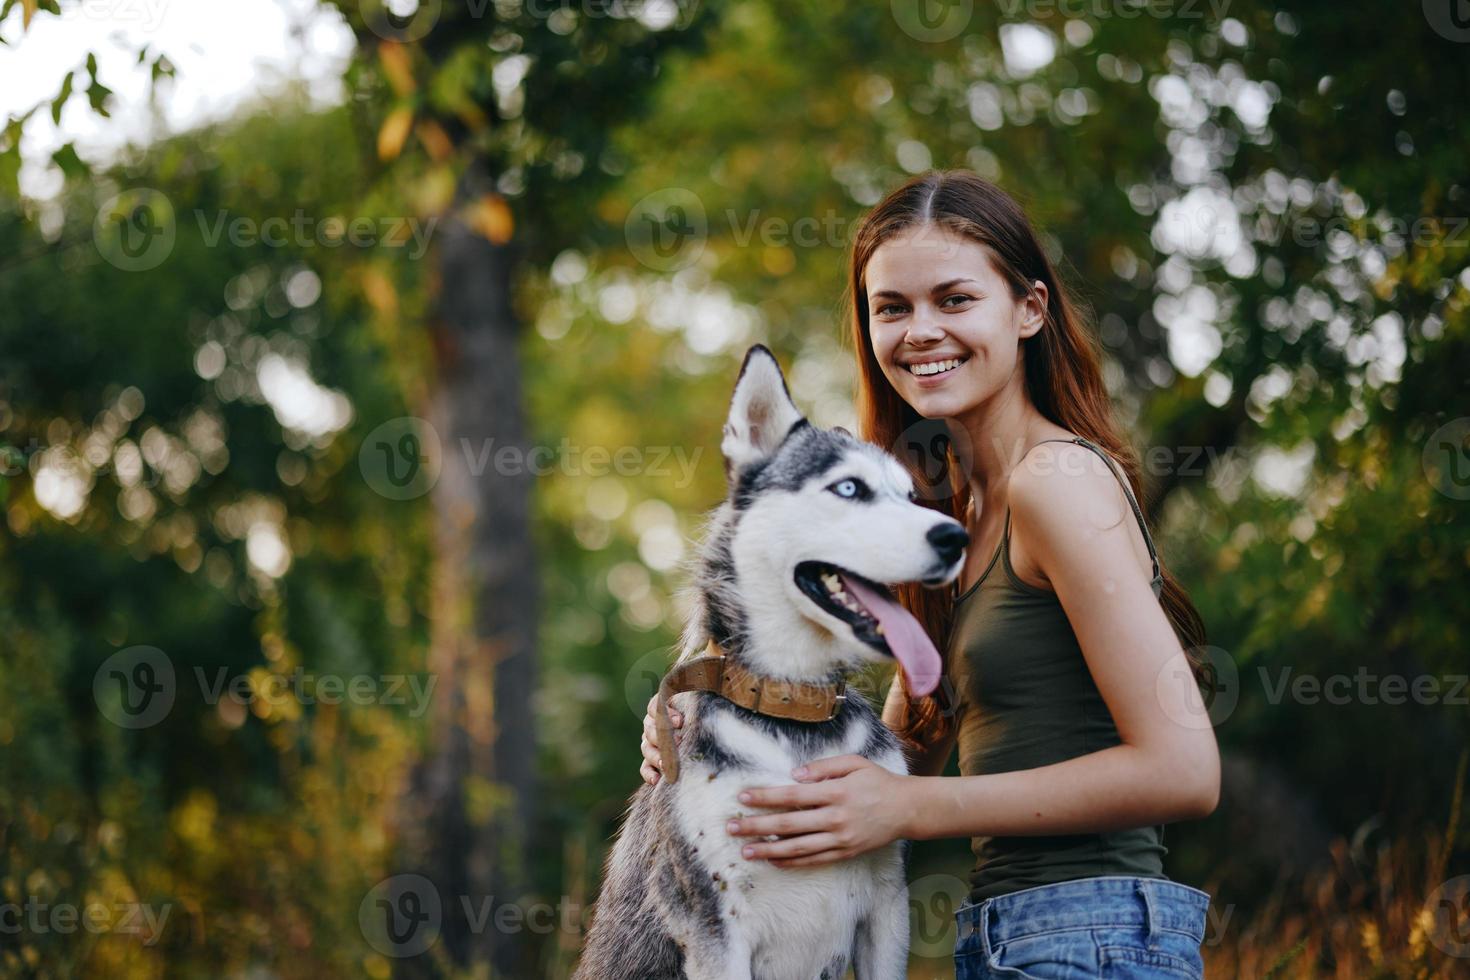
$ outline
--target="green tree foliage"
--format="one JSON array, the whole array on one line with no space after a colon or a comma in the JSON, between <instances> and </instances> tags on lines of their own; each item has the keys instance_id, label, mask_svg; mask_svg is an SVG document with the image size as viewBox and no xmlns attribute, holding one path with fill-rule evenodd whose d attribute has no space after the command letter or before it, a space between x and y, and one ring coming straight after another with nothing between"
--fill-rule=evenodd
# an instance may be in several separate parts
<instances>
[{"instance_id":1,"label":"green tree foliage","mask_svg":"<svg viewBox=\"0 0 1470 980\"><path fill-rule=\"evenodd\" d=\"M679 557L724 489L717 441L735 359L755 339L781 350L801 404L822 424L850 422L852 367L844 331L845 249L861 212L914 170L968 165L1022 199L1097 321L1114 395L1142 454L1164 555L1204 612L1222 685L1215 721L1226 759L1226 799L1213 819L1169 830L1172 875L1210 888L1234 915L1212 956L1224 972L1444 974L1422 907L1440 881L1466 871L1459 763L1467 743L1464 581L1470 556L1466 439L1467 176L1467 44L1428 11L1293 0L1197 4L949 4L959 29L927 31L905 5L739 0L662 30L576 8L549 17L527 5L449 6L421 37L373 5L343 7L361 42L344 109L316 116L288 107L171 141L91 180L67 157L68 191L59 202L15 202L0 224L0 440L4 440L0 697L0 887L6 901L172 903L173 916L154 947L129 934L28 933L1 954L6 972L204 975L264 966L283 974L388 974L394 965L358 929L359 903L397 865L410 775L433 741L427 719L388 704L206 703L193 670L248 677L254 691L292 673L425 673L434 613L435 522L428 500L386 501L365 480L358 453L373 426L426 405L439 383L436 265L401 248L208 243L219 213L259 222L273 216L448 216L512 252L529 445L546 448L533 484L541 601L536 705L540 812L524 852L537 896L576 908L590 900L605 842L635 781L637 718L681 624ZM98 208L115 192L154 187L172 202L178 241L158 269L123 273L91 241ZM125 730L100 711L93 681L109 655L143 643L166 651L180 679L176 706L157 726ZM341 431L303 435L259 393L264 357L282 358L352 405ZM540 973L561 976L577 951L576 929L536 938ZM916 873L963 874L963 848L927 847ZM19 120L0 141L0 176L14 180ZM279 576L264 571L277 527L291 560ZM443 947L416 962L427 973L454 970ZM473 807L502 806L495 786L472 785ZM92 91L83 65L71 89Z\"/></svg>"},{"instance_id":2,"label":"green tree foliage","mask_svg":"<svg viewBox=\"0 0 1470 980\"><path fill-rule=\"evenodd\" d=\"M410 710L316 691L315 677L421 676L428 594L428 545L421 508L388 506L361 478L354 445L276 411L262 392L262 364L293 365L323 390L350 393L351 415L340 422L400 414L417 343L363 299L354 257L308 240L280 247L210 239L222 220L253 228L275 216L287 187L322 217L347 213L366 186L349 113L309 116L293 109L167 142L54 203L59 230L47 240L12 205L0 219L6 259L0 277L5 478L3 686L10 704L0 729L5 902L170 909L159 935L28 927L5 951L7 974L29 968L43 975L207 975L257 962L295 962L300 972L362 973L369 965L353 910L383 871L389 840L384 832L404 766L423 733ZM150 185L174 202L177 237L167 261L153 270L126 271L104 261L91 236L98 209L118 187ZM156 723L130 730L111 721L93 684L109 655L141 644L161 650L173 667L173 706ZM36 481L55 478L82 495L86 505L48 513ZM290 552L284 575L270 552L252 563L246 553L278 536ZM327 169L314 148L325 143L344 148ZM381 247L373 260L392 266L396 250Z\"/></svg>"}]
</instances>

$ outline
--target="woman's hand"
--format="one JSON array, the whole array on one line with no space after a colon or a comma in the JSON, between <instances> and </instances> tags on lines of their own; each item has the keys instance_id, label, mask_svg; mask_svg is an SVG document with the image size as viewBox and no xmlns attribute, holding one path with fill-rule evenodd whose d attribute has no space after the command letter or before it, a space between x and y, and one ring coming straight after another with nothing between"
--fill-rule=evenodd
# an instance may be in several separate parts
<instances>
[{"instance_id":1,"label":"woman's hand","mask_svg":"<svg viewBox=\"0 0 1470 980\"><path fill-rule=\"evenodd\" d=\"M640 773L645 782L655 786L661 777L661 760L660 749L657 743L657 733L654 719L657 708L657 695L654 695L648 703L643 725L643 733L641 743L641 751L645 761L640 765ZM675 729L682 728L683 716L671 707L670 716Z\"/></svg>"},{"instance_id":2,"label":"woman's hand","mask_svg":"<svg viewBox=\"0 0 1470 980\"><path fill-rule=\"evenodd\" d=\"M912 795L905 784L913 777L895 774L858 755L846 755L818 760L792 773L799 785L750 789L739 794L739 802L761 808L783 808L786 812L746 817L728 822L727 829L734 836L782 836L782 841L748 843L741 851L747 859L764 859L781 868L818 866L849 858L903 838L911 817Z\"/></svg>"}]
</instances>

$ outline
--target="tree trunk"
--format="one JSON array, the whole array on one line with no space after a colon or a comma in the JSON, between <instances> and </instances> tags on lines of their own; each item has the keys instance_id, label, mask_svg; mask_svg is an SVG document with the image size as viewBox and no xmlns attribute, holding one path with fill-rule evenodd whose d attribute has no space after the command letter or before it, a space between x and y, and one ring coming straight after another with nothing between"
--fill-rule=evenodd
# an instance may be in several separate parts
<instances>
[{"instance_id":1,"label":"tree trunk","mask_svg":"<svg viewBox=\"0 0 1470 980\"><path fill-rule=\"evenodd\" d=\"M438 677L430 744L416 776L410 809L423 819L406 830L416 841L422 872L434 882L443 900L443 949L457 966L492 964L496 976L525 976L525 935L496 932L493 911L524 896L529 878L524 864L534 805L535 742L531 704L534 689L538 587L531 529L531 475L524 465L496 466L499 451L516 446L523 461L528 444L521 398L518 325L511 306L512 249L492 243L452 215L442 221L438 238L438 315L434 333L439 372L430 416L442 443L442 472L434 491L438 571L435 586L431 669ZM483 168L471 168L460 186L460 204L490 190Z\"/></svg>"}]
</instances>

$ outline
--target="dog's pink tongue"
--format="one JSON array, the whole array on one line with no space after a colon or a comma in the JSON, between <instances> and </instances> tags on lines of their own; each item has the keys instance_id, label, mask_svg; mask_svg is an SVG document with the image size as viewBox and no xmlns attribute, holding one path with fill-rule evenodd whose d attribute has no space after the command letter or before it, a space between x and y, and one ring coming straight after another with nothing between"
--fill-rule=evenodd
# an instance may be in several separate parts
<instances>
[{"instance_id":1,"label":"dog's pink tongue","mask_svg":"<svg viewBox=\"0 0 1470 980\"><path fill-rule=\"evenodd\" d=\"M938 686L942 672L941 657L921 624L901 605L851 577L842 574L842 583L878 620L882 627L884 638L905 672L910 690L918 696L927 696Z\"/></svg>"}]
</instances>

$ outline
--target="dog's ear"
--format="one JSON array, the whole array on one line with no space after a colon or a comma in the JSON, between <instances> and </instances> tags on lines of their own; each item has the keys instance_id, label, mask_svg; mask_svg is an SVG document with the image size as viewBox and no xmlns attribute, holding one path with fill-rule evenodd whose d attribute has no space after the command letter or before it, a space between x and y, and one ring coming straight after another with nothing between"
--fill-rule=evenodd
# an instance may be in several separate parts
<instances>
[{"instance_id":1,"label":"dog's ear","mask_svg":"<svg viewBox=\"0 0 1470 980\"><path fill-rule=\"evenodd\" d=\"M721 446L728 474L744 466L770 456L779 446L793 426L804 419L792 401L778 362L769 349L757 343L747 353L734 389Z\"/></svg>"}]
</instances>

